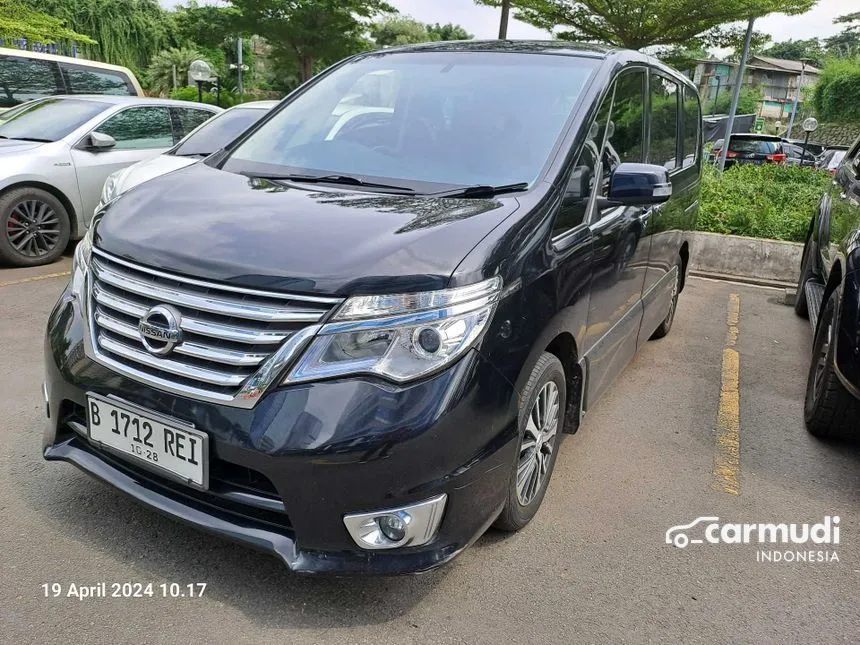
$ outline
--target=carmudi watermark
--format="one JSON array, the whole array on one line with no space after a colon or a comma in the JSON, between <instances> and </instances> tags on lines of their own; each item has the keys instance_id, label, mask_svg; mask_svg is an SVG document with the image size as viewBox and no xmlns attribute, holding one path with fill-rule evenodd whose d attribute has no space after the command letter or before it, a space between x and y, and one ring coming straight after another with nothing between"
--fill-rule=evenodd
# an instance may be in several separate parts
<instances>
[{"instance_id":1,"label":"carmudi watermark","mask_svg":"<svg viewBox=\"0 0 860 645\"><path fill-rule=\"evenodd\" d=\"M666 531L665 542L681 549L697 544L756 545L756 562L812 563L840 562L836 548L840 543L840 517L827 515L820 523L721 523L716 516L702 516L689 523L673 526Z\"/></svg>"}]
</instances>

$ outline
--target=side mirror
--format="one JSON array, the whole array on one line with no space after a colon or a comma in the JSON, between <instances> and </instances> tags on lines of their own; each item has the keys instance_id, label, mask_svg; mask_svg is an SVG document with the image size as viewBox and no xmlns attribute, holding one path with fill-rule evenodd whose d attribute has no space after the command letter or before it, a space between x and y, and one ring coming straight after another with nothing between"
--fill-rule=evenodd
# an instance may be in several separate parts
<instances>
[{"instance_id":1,"label":"side mirror","mask_svg":"<svg viewBox=\"0 0 860 645\"><path fill-rule=\"evenodd\" d=\"M651 164L629 163L622 163L611 173L608 200L623 205L652 205L666 202L672 196L672 187L667 170L661 166Z\"/></svg>"},{"instance_id":2,"label":"side mirror","mask_svg":"<svg viewBox=\"0 0 860 645\"><path fill-rule=\"evenodd\" d=\"M87 147L95 151L106 150L112 148L116 145L116 140L111 136L103 133L93 132L88 135L88 145Z\"/></svg>"}]
</instances>

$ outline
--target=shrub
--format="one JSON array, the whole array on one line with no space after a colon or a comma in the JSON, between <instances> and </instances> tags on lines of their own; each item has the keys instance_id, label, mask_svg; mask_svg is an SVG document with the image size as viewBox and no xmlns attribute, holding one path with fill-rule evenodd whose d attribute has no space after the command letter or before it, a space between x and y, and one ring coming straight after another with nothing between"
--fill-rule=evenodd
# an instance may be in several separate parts
<instances>
[{"instance_id":1,"label":"shrub","mask_svg":"<svg viewBox=\"0 0 860 645\"><path fill-rule=\"evenodd\" d=\"M860 121L860 56L853 59L830 59L826 64L812 94L812 99L817 115L821 120L838 122Z\"/></svg>"},{"instance_id":2,"label":"shrub","mask_svg":"<svg viewBox=\"0 0 860 645\"><path fill-rule=\"evenodd\" d=\"M798 242L804 242L810 221L823 194L828 190L831 180L827 173L805 168L769 164L760 166L750 165L735 166L721 174L712 165L705 165L697 229L703 231Z\"/></svg>"},{"instance_id":3,"label":"shrub","mask_svg":"<svg viewBox=\"0 0 860 645\"><path fill-rule=\"evenodd\" d=\"M190 86L177 88L170 93L170 99L198 102L198 90L196 86ZM222 88L220 95L220 107L225 108L231 107L241 102L238 95L233 93L226 89ZM202 98L204 103L212 105L217 105L217 93L214 91L203 91ZM246 95L246 100L254 100L249 98Z\"/></svg>"}]
</instances>

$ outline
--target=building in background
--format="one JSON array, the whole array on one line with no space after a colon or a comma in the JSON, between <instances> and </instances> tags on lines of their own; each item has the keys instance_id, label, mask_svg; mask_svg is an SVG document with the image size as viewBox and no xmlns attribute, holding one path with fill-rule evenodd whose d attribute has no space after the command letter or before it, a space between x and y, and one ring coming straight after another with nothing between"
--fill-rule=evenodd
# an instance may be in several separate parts
<instances>
[{"instance_id":1,"label":"building in background","mask_svg":"<svg viewBox=\"0 0 860 645\"><path fill-rule=\"evenodd\" d=\"M764 95L758 111L759 116L781 120L790 118L800 81L803 64L799 61L787 60L755 55L751 57L747 66L742 85L759 91ZM707 60L698 60L693 79L698 88L703 102L707 103L726 92L731 93L737 81L738 62ZM814 86L820 74L820 70L806 63L803 75L803 88ZM802 91L799 101L799 113L804 100Z\"/></svg>"}]
</instances>

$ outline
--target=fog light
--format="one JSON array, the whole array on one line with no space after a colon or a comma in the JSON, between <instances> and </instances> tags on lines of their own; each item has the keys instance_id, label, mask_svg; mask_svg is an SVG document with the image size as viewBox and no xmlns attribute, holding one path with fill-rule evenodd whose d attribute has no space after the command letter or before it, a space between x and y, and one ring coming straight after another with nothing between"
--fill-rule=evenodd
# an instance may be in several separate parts
<instances>
[{"instance_id":1,"label":"fog light","mask_svg":"<svg viewBox=\"0 0 860 645\"><path fill-rule=\"evenodd\" d=\"M443 494L422 502L408 506L365 513L348 514L344 518L344 523L351 536L358 546L365 549L390 549L408 546L418 546L430 542L436 535L440 524L448 495Z\"/></svg>"},{"instance_id":2,"label":"fog light","mask_svg":"<svg viewBox=\"0 0 860 645\"><path fill-rule=\"evenodd\" d=\"M394 542L399 542L406 537L407 523L411 518L405 513L406 517L405 520L396 515L387 515L377 519L380 528L385 537Z\"/></svg>"}]
</instances>

